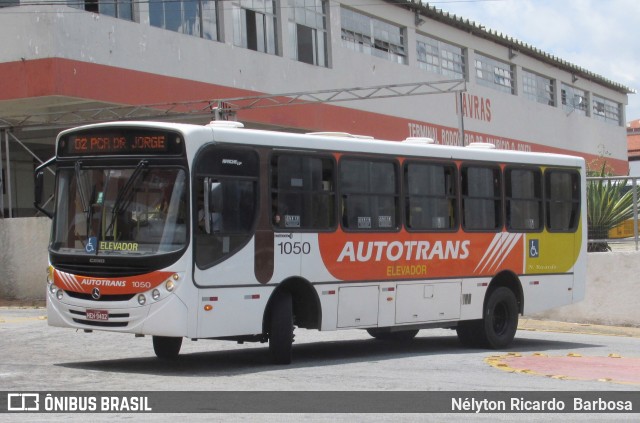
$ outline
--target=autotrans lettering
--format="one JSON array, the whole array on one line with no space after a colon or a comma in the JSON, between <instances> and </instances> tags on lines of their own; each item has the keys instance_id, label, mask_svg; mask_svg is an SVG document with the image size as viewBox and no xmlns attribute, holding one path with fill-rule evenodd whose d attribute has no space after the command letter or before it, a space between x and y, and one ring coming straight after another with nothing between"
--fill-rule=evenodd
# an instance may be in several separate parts
<instances>
[{"instance_id":1,"label":"autotrans lettering","mask_svg":"<svg viewBox=\"0 0 640 423\"><path fill-rule=\"evenodd\" d=\"M433 260L436 259L441 260L456 259L463 260L469 257L470 240L464 240L462 241L436 241L432 243L428 241L394 241L390 242L384 241L370 241L366 242L362 241L355 243L347 240L336 262L350 261L348 262L366 262L373 261L377 262L386 261L395 262L403 259L407 261Z\"/></svg>"},{"instance_id":2,"label":"autotrans lettering","mask_svg":"<svg viewBox=\"0 0 640 423\"><path fill-rule=\"evenodd\" d=\"M100 250L107 251L138 251L138 243L132 242L113 242L101 241L99 247Z\"/></svg>"},{"instance_id":3,"label":"autotrans lettering","mask_svg":"<svg viewBox=\"0 0 640 423\"><path fill-rule=\"evenodd\" d=\"M94 287L126 287L126 281L122 280L116 281L118 280L94 279L85 279L81 280L81 285L88 285Z\"/></svg>"}]
</instances>

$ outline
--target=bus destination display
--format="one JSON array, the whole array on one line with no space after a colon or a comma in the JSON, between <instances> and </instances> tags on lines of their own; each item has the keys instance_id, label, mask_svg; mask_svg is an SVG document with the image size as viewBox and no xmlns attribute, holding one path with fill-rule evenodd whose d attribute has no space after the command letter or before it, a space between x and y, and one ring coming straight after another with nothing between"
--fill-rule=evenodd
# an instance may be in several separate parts
<instances>
[{"instance_id":1,"label":"bus destination display","mask_svg":"<svg viewBox=\"0 0 640 423\"><path fill-rule=\"evenodd\" d=\"M181 139L177 134L169 132L147 131L138 131L96 132L85 132L67 135L60 140L59 151L59 156L98 155L134 155L165 154L174 155L182 153L183 149Z\"/></svg>"}]
</instances>

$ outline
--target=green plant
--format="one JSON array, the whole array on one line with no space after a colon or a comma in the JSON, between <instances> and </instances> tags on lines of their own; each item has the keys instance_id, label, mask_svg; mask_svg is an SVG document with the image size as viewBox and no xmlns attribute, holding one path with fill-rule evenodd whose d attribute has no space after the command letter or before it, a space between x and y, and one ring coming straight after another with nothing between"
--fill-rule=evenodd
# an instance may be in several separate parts
<instances>
[{"instance_id":1,"label":"green plant","mask_svg":"<svg viewBox=\"0 0 640 423\"><path fill-rule=\"evenodd\" d=\"M589 242L588 251L599 252L612 250L606 241L609 231L629 219L633 218L633 190L639 192L637 187L628 187L626 179L618 180L606 180L606 163L603 163L601 169L596 172L590 172L588 176L597 176L601 179L587 181L587 200L588 240L602 240L598 242Z\"/></svg>"}]
</instances>

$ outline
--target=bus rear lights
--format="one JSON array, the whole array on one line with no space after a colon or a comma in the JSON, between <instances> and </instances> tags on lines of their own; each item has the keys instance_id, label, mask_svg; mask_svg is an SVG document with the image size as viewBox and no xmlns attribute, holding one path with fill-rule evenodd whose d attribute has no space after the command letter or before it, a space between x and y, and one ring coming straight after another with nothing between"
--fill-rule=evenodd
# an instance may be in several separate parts
<instances>
[{"instance_id":1,"label":"bus rear lights","mask_svg":"<svg viewBox=\"0 0 640 423\"><path fill-rule=\"evenodd\" d=\"M146 301L146 297L142 294L139 294L137 298L139 304L141 305L145 305Z\"/></svg>"},{"instance_id":2,"label":"bus rear lights","mask_svg":"<svg viewBox=\"0 0 640 423\"><path fill-rule=\"evenodd\" d=\"M159 299L160 295L160 291L158 289L154 289L151 294L154 301L157 301Z\"/></svg>"}]
</instances>

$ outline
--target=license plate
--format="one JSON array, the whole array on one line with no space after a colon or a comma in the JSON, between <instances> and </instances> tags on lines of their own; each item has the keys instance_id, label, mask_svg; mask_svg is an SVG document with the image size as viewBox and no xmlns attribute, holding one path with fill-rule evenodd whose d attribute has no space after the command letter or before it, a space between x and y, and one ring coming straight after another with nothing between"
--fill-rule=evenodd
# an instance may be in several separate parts
<instances>
[{"instance_id":1,"label":"license plate","mask_svg":"<svg viewBox=\"0 0 640 423\"><path fill-rule=\"evenodd\" d=\"M107 310L103 310L87 309L86 312L86 316L87 320L100 321L106 321L109 319L109 315Z\"/></svg>"}]
</instances>

